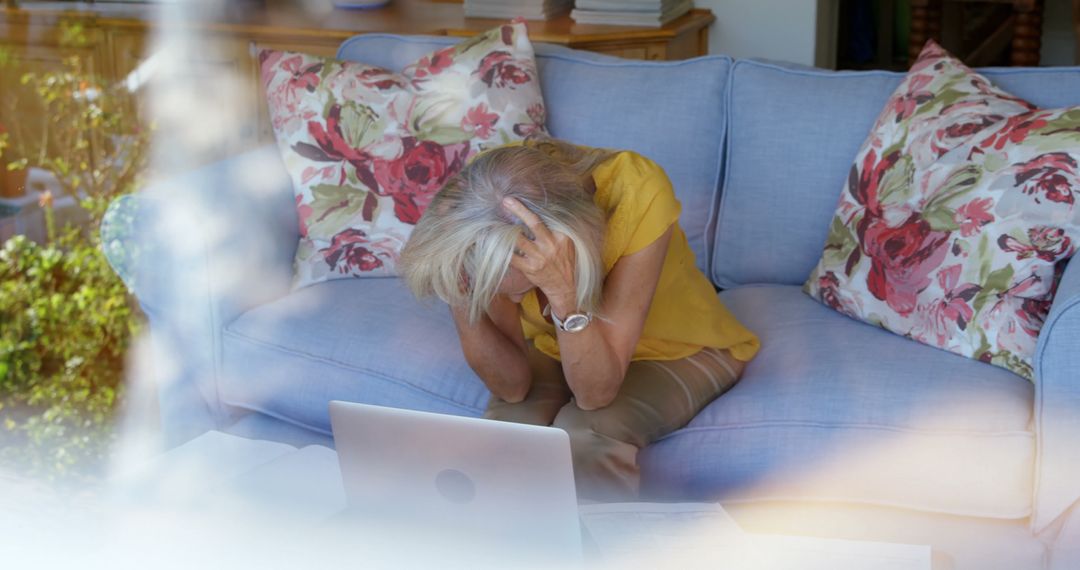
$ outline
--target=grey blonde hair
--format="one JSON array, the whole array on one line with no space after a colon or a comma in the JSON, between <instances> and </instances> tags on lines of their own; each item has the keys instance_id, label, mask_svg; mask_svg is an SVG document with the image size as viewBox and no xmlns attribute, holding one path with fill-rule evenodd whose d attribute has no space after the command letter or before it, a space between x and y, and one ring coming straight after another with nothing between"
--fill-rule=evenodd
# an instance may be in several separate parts
<instances>
[{"instance_id":1,"label":"grey blonde hair","mask_svg":"<svg viewBox=\"0 0 1080 570\"><path fill-rule=\"evenodd\" d=\"M415 227L400 257L398 268L407 285L417 297L436 296L453 306L466 308L469 321L475 323L490 305L508 271L518 235L528 235L528 229L502 206L503 198L514 197L537 215L550 230L567 235L573 243L576 257L576 298L579 310L598 313L604 275L602 249L605 221L603 212L595 205L591 194L593 169L616 152L608 149L581 147L547 137L525 141L521 146L497 147L480 153L441 189Z\"/></svg>"}]
</instances>

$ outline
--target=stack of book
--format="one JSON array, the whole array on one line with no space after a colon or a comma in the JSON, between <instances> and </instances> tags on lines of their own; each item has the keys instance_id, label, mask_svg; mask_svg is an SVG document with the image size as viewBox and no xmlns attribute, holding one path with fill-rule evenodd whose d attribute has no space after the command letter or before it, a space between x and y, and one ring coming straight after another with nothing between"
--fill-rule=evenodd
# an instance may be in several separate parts
<instances>
[{"instance_id":1,"label":"stack of book","mask_svg":"<svg viewBox=\"0 0 1080 570\"><path fill-rule=\"evenodd\" d=\"M652 27L660 27L688 12L693 6L692 0L576 0L576 5L570 16L577 22L584 24L598 24Z\"/></svg>"},{"instance_id":2,"label":"stack of book","mask_svg":"<svg viewBox=\"0 0 1080 570\"><path fill-rule=\"evenodd\" d=\"M469 18L483 18L510 19L521 17L530 20L548 20L565 12L571 8L574 0L464 0L464 15Z\"/></svg>"}]
</instances>

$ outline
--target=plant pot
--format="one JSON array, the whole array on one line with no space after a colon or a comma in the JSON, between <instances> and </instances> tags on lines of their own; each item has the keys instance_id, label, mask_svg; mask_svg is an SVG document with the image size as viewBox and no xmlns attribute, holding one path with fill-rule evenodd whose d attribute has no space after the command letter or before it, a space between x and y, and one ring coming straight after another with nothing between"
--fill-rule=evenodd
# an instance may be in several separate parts
<instances>
[{"instance_id":1,"label":"plant pot","mask_svg":"<svg viewBox=\"0 0 1080 570\"><path fill-rule=\"evenodd\" d=\"M27 169L8 170L4 169L0 174L0 197L5 198L18 198L24 196L26 192Z\"/></svg>"}]
</instances>

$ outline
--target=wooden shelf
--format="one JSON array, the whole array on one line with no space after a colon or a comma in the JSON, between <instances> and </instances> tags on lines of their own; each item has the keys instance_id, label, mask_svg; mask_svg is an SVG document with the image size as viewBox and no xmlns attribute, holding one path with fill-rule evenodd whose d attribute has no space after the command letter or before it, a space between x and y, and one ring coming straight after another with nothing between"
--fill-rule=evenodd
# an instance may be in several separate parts
<instances>
[{"instance_id":1,"label":"wooden shelf","mask_svg":"<svg viewBox=\"0 0 1080 570\"><path fill-rule=\"evenodd\" d=\"M307 3L284 0L263 0L260 8L207 9L192 17L190 10L178 14L177 7L163 4L27 2L17 9L3 9L0 20L9 25L55 26L64 20L79 20L90 26L139 31L166 28L183 28L218 34L230 34L254 38L294 39L333 45L357 34L380 33L445 35L460 37L476 35L506 20L465 18L459 1L395 0L385 7L374 10L335 10L329 0L320 0ZM716 19L708 9L696 9L661 28L578 24L565 14L549 21L528 21L529 36L535 42L546 42L629 57L639 56L650 59L682 59L708 53L707 28ZM325 9L308 9L304 6L320 6ZM1 42L10 39L4 33Z\"/></svg>"},{"instance_id":2,"label":"wooden shelf","mask_svg":"<svg viewBox=\"0 0 1080 570\"><path fill-rule=\"evenodd\" d=\"M446 35L456 37L474 36L506 21L465 18L459 1L394 0L385 8L364 11L334 9L330 0L254 0L227 2L208 0L187 0L183 3L100 3L26 2L18 9L0 9L0 46L11 49L31 67L38 69L59 68L66 56L77 55L83 69L117 81L127 76L145 59L159 37L182 37L194 47L183 53L192 84L209 85L227 83L233 95L216 103L235 124L230 123L218 146L207 152L217 156L230 154L273 140L253 54L264 47L333 57L343 40L359 34L378 33ZM663 27L651 28L575 24L568 14L549 21L527 21L530 38L535 42L546 42L629 58L660 60L684 59L708 53L708 26L716 19L709 10L696 9ZM72 23L80 25L85 41L75 45L65 40L64 25ZM207 7L191 15L193 3L204 3ZM323 4L321 11L303 8Z\"/></svg>"}]
</instances>

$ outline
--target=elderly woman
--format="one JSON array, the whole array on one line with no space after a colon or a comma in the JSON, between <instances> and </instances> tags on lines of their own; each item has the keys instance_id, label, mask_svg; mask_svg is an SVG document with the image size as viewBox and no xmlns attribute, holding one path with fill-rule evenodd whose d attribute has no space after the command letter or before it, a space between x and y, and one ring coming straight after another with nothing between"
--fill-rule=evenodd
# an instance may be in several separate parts
<instances>
[{"instance_id":1,"label":"elderly woman","mask_svg":"<svg viewBox=\"0 0 1080 570\"><path fill-rule=\"evenodd\" d=\"M639 494L638 450L690 421L704 406L733 386L758 348L758 340L728 312L697 265L678 220L680 207L666 173L653 161L634 152L583 147L548 138L508 144L480 153L437 194L413 232L400 261L402 275L417 297L436 295L450 305L466 360L492 393L485 418L560 427L569 433L579 497L597 500L632 500Z\"/></svg>"}]
</instances>

